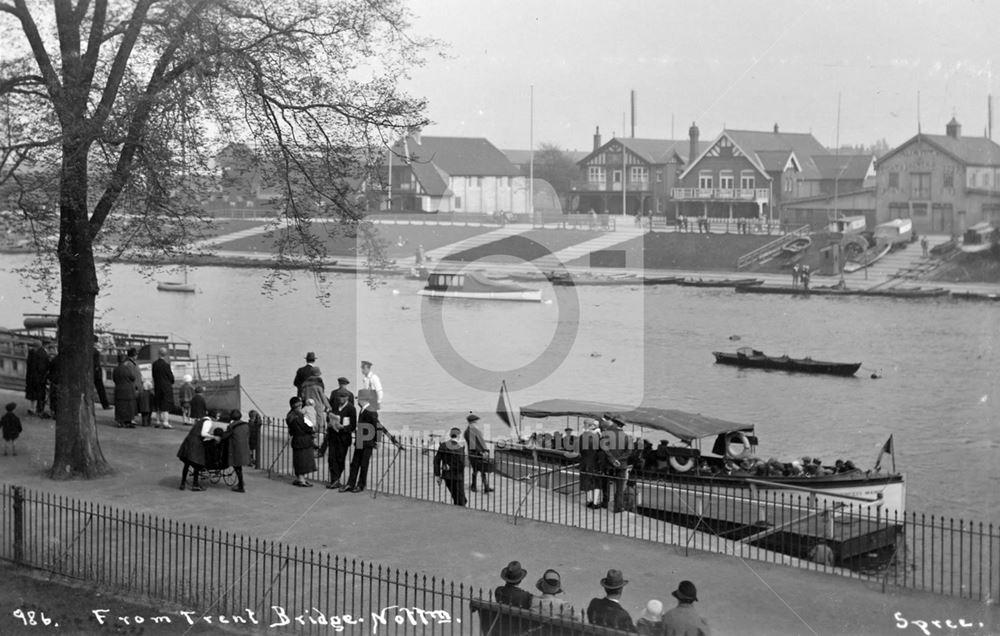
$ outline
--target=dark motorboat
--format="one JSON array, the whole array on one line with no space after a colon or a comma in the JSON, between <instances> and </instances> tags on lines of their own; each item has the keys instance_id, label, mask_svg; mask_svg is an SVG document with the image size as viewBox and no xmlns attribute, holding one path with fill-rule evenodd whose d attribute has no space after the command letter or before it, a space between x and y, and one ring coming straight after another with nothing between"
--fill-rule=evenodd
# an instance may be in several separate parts
<instances>
[{"instance_id":1,"label":"dark motorboat","mask_svg":"<svg viewBox=\"0 0 1000 636\"><path fill-rule=\"evenodd\" d=\"M686 279L678 282L678 285L692 287L729 287L756 286L764 284L764 280L753 278L704 280L706 279Z\"/></svg>"},{"instance_id":2,"label":"dark motorboat","mask_svg":"<svg viewBox=\"0 0 1000 636\"><path fill-rule=\"evenodd\" d=\"M648 286L657 285L678 284L683 278L675 276L638 278L633 276L623 276L621 277L595 278L571 278L555 279L550 282L555 286Z\"/></svg>"},{"instance_id":3,"label":"dark motorboat","mask_svg":"<svg viewBox=\"0 0 1000 636\"><path fill-rule=\"evenodd\" d=\"M767 355L750 347L739 348L736 353L713 352L717 363L743 367L782 370L786 371L850 376L855 375L862 363L843 363L814 360L808 357L799 359L782 356L776 357Z\"/></svg>"}]
</instances>

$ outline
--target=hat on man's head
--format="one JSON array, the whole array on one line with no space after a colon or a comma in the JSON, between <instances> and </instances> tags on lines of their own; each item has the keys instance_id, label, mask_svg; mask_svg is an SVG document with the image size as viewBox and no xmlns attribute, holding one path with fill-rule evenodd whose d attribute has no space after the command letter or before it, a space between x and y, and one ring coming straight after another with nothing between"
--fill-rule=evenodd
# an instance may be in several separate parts
<instances>
[{"instance_id":1,"label":"hat on man's head","mask_svg":"<svg viewBox=\"0 0 1000 636\"><path fill-rule=\"evenodd\" d=\"M298 405L300 405L303 403L301 398L297 396L293 396L293 397L289 399L289 406L293 408Z\"/></svg>"},{"instance_id":2,"label":"hat on man's head","mask_svg":"<svg viewBox=\"0 0 1000 636\"><path fill-rule=\"evenodd\" d=\"M558 572L552 569L549 569L544 572L543 577L536 582L536 588L544 594L557 594L562 592L561 583L561 578Z\"/></svg>"},{"instance_id":3,"label":"hat on man's head","mask_svg":"<svg viewBox=\"0 0 1000 636\"><path fill-rule=\"evenodd\" d=\"M479 416L471 412L466 416L466 418L467 422L472 423L480 420Z\"/></svg>"},{"instance_id":4,"label":"hat on man's head","mask_svg":"<svg viewBox=\"0 0 1000 636\"><path fill-rule=\"evenodd\" d=\"M546 571L535 585L542 594L562 594L562 579L556 571L551 569Z\"/></svg>"},{"instance_id":5,"label":"hat on man's head","mask_svg":"<svg viewBox=\"0 0 1000 636\"><path fill-rule=\"evenodd\" d=\"M685 580L681 581L677 590L671 594L680 601L685 602L693 602L698 600L696 586L690 581Z\"/></svg>"},{"instance_id":6,"label":"hat on man's head","mask_svg":"<svg viewBox=\"0 0 1000 636\"><path fill-rule=\"evenodd\" d=\"M199 385L195 388L195 392L198 393L204 393L205 391L205 387L201 385Z\"/></svg>"},{"instance_id":7,"label":"hat on man's head","mask_svg":"<svg viewBox=\"0 0 1000 636\"><path fill-rule=\"evenodd\" d=\"M340 376L337 380L340 385L345 385L350 384L350 382L346 377Z\"/></svg>"},{"instance_id":8,"label":"hat on man's head","mask_svg":"<svg viewBox=\"0 0 1000 636\"><path fill-rule=\"evenodd\" d=\"M129 357L134 357L137 355L137 351L135 347L131 347L127 349L126 355Z\"/></svg>"},{"instance_id":9,"label":"hat on man's head","mask_svg":"<svg viewBox=\"0 0 1000 636\"><path fill-rule=\"evenodd\" d=\"M14 402L10 402L5 405L5 410L9 412L14 411L18 405Z\"/></svg>"},{"instance_id":10,"label":"hat on man's head","mask_svg":"<svg viewBox=\"0 0 1000 636\"><path fill-rule=\"evenodd\" d=\"M629 581L624 579L621 571L616 569L609 569L606 576L600 580L600 584L607 590L617 590L623 588Z\"/></svg>"},{"instance_id":11,"label":"hat on man's head","mask_svg":"<svg viewBox=\"0 0 1000 636\"><path fill-rule=\"evenodd\" d=\"M373 366L372 362L371 362L367 360L362 360L361 362L361 366L366 366L370 367Z\"/></svg>"},{"instance_id":12,"label":"hat on man's head","mask_svg":"<svg viewBox=\"0 0 1000 636\"><path fill-rule=\"evenodd\" d=\"M511 583L518 583L524 579L528 572L522 568L520 562L515 560L510 562L506 567L502 569L500 576L504 580Z\"/></svg>"},{"instance_id":13,"label":"hat on man's head","mask_svg":"<svg viewBox=\"0 0 1000 636\"><path fill-rule=\"evenodd\" d=\"M316 354L311 351L306 354L305 358L306 362L314 362L317 358Z\"/></svg>"},{"instance_id":14,"label":"hat on man's head","mask_svg":"<svg viewBox=\"0 0 1000 636\"><path fill-rule=\"evenodd\" d=\"M458 438L462 433L461 429L457 427L452 427L449 432L449 436L453 438Z\"/></svg>"},{"instance_id":15,"label":"hat on man's head","mask_svg":"<svg viewBox=\"0 0 1000 636\"><path fill-rule=\"evenodd\" d=\"M640 618L655 623L661 621L663 613L663 608L662 603L658 600L653 599L648 602L646 607Z\"/></svg>"}]
</instances>

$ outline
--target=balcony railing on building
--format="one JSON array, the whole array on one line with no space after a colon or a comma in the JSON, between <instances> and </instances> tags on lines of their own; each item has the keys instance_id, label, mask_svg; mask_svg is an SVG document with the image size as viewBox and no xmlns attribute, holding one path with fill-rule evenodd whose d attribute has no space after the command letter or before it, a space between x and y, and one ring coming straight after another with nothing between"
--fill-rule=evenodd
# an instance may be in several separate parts
<instances>
[{"instance_id":1,"label":"balcony railing on building","mask_svg":"<svg viewBox=\"0 0 1000 636\"><path fill-rule=\"evenodd\" d=\"M676 200L705 200L728 201L733 200L763 202L768 202L770 197L769 189L757 188L736 188L732 189L724 188L672 188L671 193L672 198Z\"/></svg>"}]
</instances>

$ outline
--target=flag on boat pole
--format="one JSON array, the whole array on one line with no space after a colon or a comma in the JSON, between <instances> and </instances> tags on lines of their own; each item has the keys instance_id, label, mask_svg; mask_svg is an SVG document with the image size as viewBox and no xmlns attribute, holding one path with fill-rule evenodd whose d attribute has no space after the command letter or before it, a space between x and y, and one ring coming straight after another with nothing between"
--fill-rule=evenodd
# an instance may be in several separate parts
<instances>
[{"instance_id":1,"label":"flag on boat pole","mask_svg":"<svg viewBox=\"0 0 1000 636\"><path fill-rule=\"evenodd\" d=\"M516 423L516 419L506 386L505 381L502 381L497 406L496 412L498 416L504 423L513 428L520 438Z\"/></svg>"},{"instance_id":2,"label":"flag on boat pole","mask_svg":"<svg viewBox=\"0 0 1000 636\"><path fill-rule=\"evenodd\" d=\"M892 459L892 472L896 473L894 450L893 435L891 434L890 436L881 448L874 469L876 472L880 470L881 460L885 454L889 454Z\"/></svg>"}]
</instances>

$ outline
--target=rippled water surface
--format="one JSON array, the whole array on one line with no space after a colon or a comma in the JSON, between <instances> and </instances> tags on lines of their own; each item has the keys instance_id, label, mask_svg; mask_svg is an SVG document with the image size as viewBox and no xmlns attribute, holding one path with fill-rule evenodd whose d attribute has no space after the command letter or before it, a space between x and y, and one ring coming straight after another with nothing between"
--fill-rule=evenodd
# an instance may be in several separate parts
<instances>
[{"instance_id":1,"label":"rippled water surface","mask_svg":"<svg viewBox=\"0 0 1000 636\"><path fill-rule=\"evenodd\" d=\"M296 287L268 297L261 294L262 270L202 268L189 272L200 291L196 295L157 292L154 281L125 266L115 266L97 305L102 322L117 329L173 333L192 342L197 353L227 353L251 399L269 414L282 415L292 388L291 381L307 350L315 351L329 387L342 374L356 384L360 359L372 359L386 389L386 421L393 429L437 427L460 422L469 409L487 414L494 410L500 379L508 381L515 406L555 396L670 407L757 425L761 455L788 458L802 455L851 458L864 468L872 465L885 438L895 435L898 467L906 472L909 510L996 522L1000 516L1000 499L995 493L1000 482L1000 304L932 300L910 301L867 298L799 298L734 294L731 290L674 287L556 288L541 284L546 302L540 304L473 301L428 301L417 295L421 282L389 278L373 290L354 277L334 277L322 286L305 274L297 276ZM864 363L856 378L796 375L715 365L711 352L751 345L768 353ZM28 261L22 256L0 256L0 325L18 326L24 312L48 310L10 269ZM503 433L493 418L486 418L496 436Z\"/></svg>"}]
</instances>

